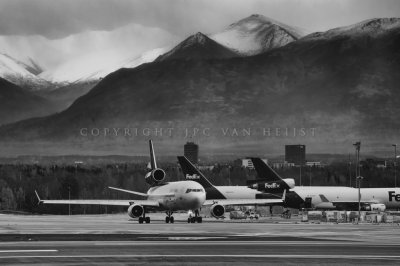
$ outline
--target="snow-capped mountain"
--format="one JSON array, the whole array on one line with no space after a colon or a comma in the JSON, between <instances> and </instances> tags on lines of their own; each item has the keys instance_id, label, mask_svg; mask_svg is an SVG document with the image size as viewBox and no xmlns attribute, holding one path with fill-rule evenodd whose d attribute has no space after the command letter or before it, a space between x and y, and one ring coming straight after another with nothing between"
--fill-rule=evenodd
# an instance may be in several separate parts
<instances>
[{"instance_id":1,"label":"snow-capped mountain","mask_svg":"<svg viewBox=\"0 0 400 266\"><path fill-rule=\"evenodd\" d=\"M159 56L167 51L170 48L164 47L166 48L158 48L145 52L138 56L122 60L117 60L111 53L107 56L104 55L100 56L96 53L68 61L55 69L42 72L39 76L44 79L54 83L77 83L98 80L121 68L132 68L145 63L153 61Z\"/></svg>"},{"instance_id":2,"label":"snow-capped mountain","mask_svg":"<svg viewBox=\"0 0 400 266\"><path fill-rule=\"evenodd\" d=\"M400 18L377 18L367 20L351 25L343 27L334 28L325 32L317 32L306 36L303 40L312 40L321 38L324 39L331 38L339 36L350 36L354 38L365 35L367 35L371 37L375 37L381 34L387 34L388 31L396 30L400 30Z\"/></svg>"},{"instance_id":3,"label":"snow-capped mountain","mask_svg":"<svg viewBox=\"0 0 400 266\"><path fill-rule=\"evenodd\" d=\"M27 62L22 62L6 54L0 53L0 77L1 77L21 87L31 90L36 90L44 88L49 86L49 82L44 79L38 77L36 74L41 72L41 68L31 59Z\"/></svg>"},{"instance_id":4,"label":"snow-capped mountain","mask_svg":"<svg viewBox=\"0 0 400 266\"><path fill-rule=\"evenodd\" d=\"M208 37L200 32L199 32L184 40L171 50L157 58L156 61L163 61L173 59L182 59L186 60L195 59L204 59L227 58L238 57L239 55Z\"/></svg>"},{"instance_id":5,"label":"snow-capped mountain","mask_svg":"<svg viewBox=\"0 0 400 266\"><path fill-rule=\"evenodd\" d=\"M281 47L300 38L308 32L304 30L287 25L261 15L255 14L241 20L232 24L222 32L210 35L210 38L227 47L228 47L237 52L244 55L255 55L269 50L275 48Z\"/></svg>"}]
</instances>

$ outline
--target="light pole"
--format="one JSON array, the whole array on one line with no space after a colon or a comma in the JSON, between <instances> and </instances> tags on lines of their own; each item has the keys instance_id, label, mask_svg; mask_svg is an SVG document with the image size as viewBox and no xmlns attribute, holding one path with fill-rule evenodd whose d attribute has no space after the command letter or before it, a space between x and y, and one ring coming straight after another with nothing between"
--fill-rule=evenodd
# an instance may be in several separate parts
<instances>
[{"instance_id":1,"label":"light pole","mask_svg":"<svg viewBox=\"0 0 400 266\"><path fill-rule=\"evenodd\" d=\"M70 217L71 213L70 203L68 204L69 210L69 215ZM68 186L69 196L69 203L70 201L70 186Z\"/></svg>"},{"instance_id":2,"label":"light pole","mask_svg":"<svg viewBox=\"0 0 400 266\"><path fill-rule=\"evenodd\" d=\"M301 177L301 164L299 165L300 173L300 181L299 179L300 183L300 187L302 183L301 180L302 182Z\"/></svg>"},{"instance_id":3,"label":"light pole","mask_svg":"<svg viewBox=\"0 0 400 266\"><path fill-rule=\"evenodd\" d=\"M359 141L352 145L354 145L356 149L357 158L356 171L356 181L358 181L358 220L360 219L361 215L361 191L360 193L361 181L362 177L360 176L359 159L361 142ZM357 187L357 184L356 185Z\"/></svg>"},{"instance_id":4,"label":"light pole","mask_svg":"<svg viewBox=\"0 0 400 266\"><path fill-rule=\"evenodd\" d=\"M351 172L351 162L350 153L349 156L349 161L348 163L349 167L349 180L350 182L349 187L351 187L351 178L352 180Z\"/></svg>"},{"instance_id":5,"label":"light pole","mask_svg":"<svg viewBox=\"0 0 400 266\"><path fill-rule=\"evenodd\" d=\"M394 148L394 169L395 183L395 187L397 187L397 175L396 171L397 165L397 144L392 144L392 145Z\"/></svg>"}]
</instances>

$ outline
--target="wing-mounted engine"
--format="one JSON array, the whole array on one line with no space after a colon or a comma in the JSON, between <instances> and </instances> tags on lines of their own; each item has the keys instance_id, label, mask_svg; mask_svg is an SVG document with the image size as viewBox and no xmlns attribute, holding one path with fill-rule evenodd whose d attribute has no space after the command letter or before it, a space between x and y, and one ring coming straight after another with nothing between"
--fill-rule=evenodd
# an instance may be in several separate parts
<instances>
[{"instance_id":1,"label":"wing-mounted engine","mask_svg":"<svg viewBox=\"0 0 400 266\"><path fill-rule=\"evenodd\" d=\"M130 207L129 205L128 211L128 215L132 218L137 218L142 216L144 212L144 210L143 206L139 205L131 205Z\"/></svg>"},{"instance_id":2,"label":"wing-mounted engine","mask_svg":"<svg viewBox=\"0 0 400 266\"><path fill-rule=\"evenodd\" d=\"M223 205L217 204L213 204L210 209L210 212L213 217L218 218L222 217L224 215L225 211L225 209Z\"/></svg>"},{"instance_id":3,"label":"wing-mounted engine","mask_svg":"<svg viewBox=\"0 0 400 266\"><path fill-rule=\"evenodd\" d=\"M159 168L157 168L147 173L145 177L146 182L150 185L155 185L160 183L164 180L166 175L165 171Z\"/></svg>"}]
</instances>

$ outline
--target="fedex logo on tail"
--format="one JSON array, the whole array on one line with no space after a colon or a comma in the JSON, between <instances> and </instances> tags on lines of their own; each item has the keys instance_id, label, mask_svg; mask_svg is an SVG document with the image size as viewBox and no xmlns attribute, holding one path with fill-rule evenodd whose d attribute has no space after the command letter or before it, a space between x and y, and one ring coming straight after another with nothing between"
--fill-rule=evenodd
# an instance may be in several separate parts
<instances>
[{"instance_id":1,"label":"fedex logo on tail","mask_svg":"<svg viewBox=\"0 0 400 266\"><path fill-rule=\"evenodd\" d=\"M190 175L191 174L186 174L186 179L189 180L196 180L200 179L200 176L196 174Z\"/></svg>"}]
</instances>

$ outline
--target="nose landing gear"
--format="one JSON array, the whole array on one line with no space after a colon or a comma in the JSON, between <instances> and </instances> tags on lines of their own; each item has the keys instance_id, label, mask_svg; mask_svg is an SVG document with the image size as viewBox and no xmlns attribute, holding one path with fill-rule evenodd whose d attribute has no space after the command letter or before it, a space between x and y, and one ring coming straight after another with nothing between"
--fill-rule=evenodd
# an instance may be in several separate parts
<instances>
[{"instance_id":1,"label":"nose landing gear","mask_svg":"<svg viewBox=\"0 0 400 266\"><path fill-rule=\"evenodd\" d=\"M197 222L198 223L202 223L202 218L199 214L199 210L195 210L195 214L194 218L192 215L189 215L188 219L188 223L193 223Z\"/></svg>"},{"instance_id":2,"label":"nose landing gear","mask_svg":"<svg viewBox=\"0 0 400 266\"><path fill-rule=\"evenodd\" d=\"M172 216L173 212L172 211L168 211L166 212L167 216L165 219L165 222L168 223L174 223L174 217Z\"/></svg>"}]
</instances>

